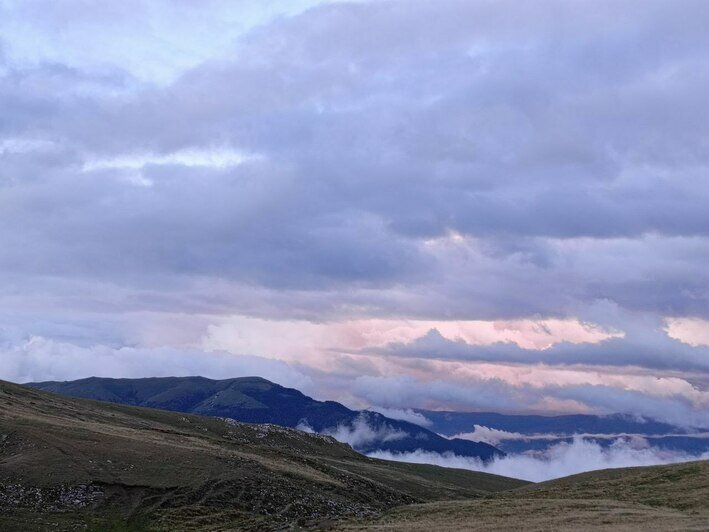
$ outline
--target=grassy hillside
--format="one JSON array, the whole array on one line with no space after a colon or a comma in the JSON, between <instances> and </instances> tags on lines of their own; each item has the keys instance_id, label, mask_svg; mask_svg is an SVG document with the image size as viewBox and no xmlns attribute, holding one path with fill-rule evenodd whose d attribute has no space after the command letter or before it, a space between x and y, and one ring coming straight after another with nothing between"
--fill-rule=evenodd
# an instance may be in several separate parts
<instances>
[{"instance_id":1,"label":"grassy hillside","mask_svg":"<svg viewBox=\"0 0 709 532\"><path fill-rule=\"evenodd\" d=\"M570 498L575 499L610 499L660 508L670 508L690 513L709 512L709 461L704 460L684 463L658 466L612 469L588 472L541 483L517 490L506 496L521 498L548 499Z\"/></svg>"},{"instance_id":2,"label":"grassy hillside","mask_svg":"<svg viewBox=\"0 0 709 532\"><path fill-rule=\"evenodd\" d=\"M394 463L366 458L329 437L308 434L271 425L253 425L206 417L64 397L0 381L0 530L74 530L78 527L98 530L149 529L173 530L268 529L294 525L323 526L332 519L356 516L365 517L398 505L437 500L478 498L498 490L519 487L527 483L492 475L427 466Z\"/></svg>"},{"instance_id":3,"label":"grassy hillside","mask_svg":"<svg viewBox=\"0 0 709 532\"><path fill-rule=\"evenodd\" d=\"M464 501L446 501L395 508L375 519L360 520L342 525L342 529L355 530L500 530L546 531L551 530L678 530L709 530L709 460L663 466L631 468L596 471L568 477L495 494L483 499Z\"/></svg>"},{"instance_id":4,"label":"grassy hillside","mask_svg":"<svg viewBox=\"0 0 709 532\"><path fill-rule=\"evenodd\" d=\"M0 381L0 530L264 530L296 527L355 530L656 530L709 530L709 461L664 466L596 471L538 484L475 472L369 459L332 439L274 426L230 422L220 419L64 397Z\"/></svg>"}]
</instances>

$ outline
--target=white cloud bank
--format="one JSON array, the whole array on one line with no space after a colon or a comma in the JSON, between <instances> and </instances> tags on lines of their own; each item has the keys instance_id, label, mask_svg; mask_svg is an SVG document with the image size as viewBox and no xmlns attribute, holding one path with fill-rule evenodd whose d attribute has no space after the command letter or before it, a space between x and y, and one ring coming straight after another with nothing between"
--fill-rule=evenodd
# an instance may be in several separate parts
<instances>
[{"instance_id":1,"label":"white cloud bank","mask_svg":"<svg viewBox=\"0 0 709 532\"><path fill-rule=\"evenodd\" d=\"M532 439L534 436L527 435L516 432L510 432L475 424L473 426L474 430L471 432L454 434L451 438L463 439L473 441L479 441L493 445L497 445L500 441L509 440L521 440Z\"/></svg>"},{"instance_id":2,"label":"white cloud bank","mask_svg":"<svg viewBox=\"0 0 709 532\"><path fill-rule=\"evenodd\" d=\"M409 422L424 427L430 427L433 423L422 414L409 408L387 408L376 406L368 408L370 410L379 413L389 418Z\"/></svg>"},{"instance_id":3,"label":"white cloud bank","mask_svg":"<svg viewBox=\"0 0 709 532\"><path fill-rule=\"evenodd\" d=\"M709 458L709 453L698 455L667 451L647 447L642 438L619 439L607 448L582 438L577 438L571 443L560 443L543 452L514 454L485 463L477 459L455 455L451 453L440 454L435 452L419 451L408 453L396 453L381 451L369 453L370 457L414 463L423 463L490 473L538 482L566 476L587 471L603 469L666 464Z\"/></svg>"},{"instance_id":4,"label":"white cloud bank","mask_svg":"<svg viewBox=\"0 0 709 532\"><path fill-rule=\"evenodd\" d=\"M214 379L222 379L246 376L259 376L286 386L294 387L307 393L311 392L313 383L310 377L282 361L255 356L165 347L122 347L118 348L102 345L84 347L69 343L59 342L38 336L30 336L22 339L4 338L0 329L0 379L21 383L51 380L73 380L93 376L119 378L163 377L172 376L202 376Z\"/></svg>"},{"instance_id":5,"label":"white cloud bank","mask_svg":"<svg viewBox=\"0 0 709 532\"><path fill-rule=\"evenodd\" d=\"M352 424L342 424L322 430L320 434L331 436L340 442L345 443L355 448L375 442L386 442L398 440L407 436L405 432L396 429L385 423L385 424L376 427L371 425L367 413L362 413L356 417ZM296 429L310 434L319 433L311 427L305 418L296 427Z\"/></svg>"},{"instance_id":6,"label":"white cloud bank","mask_svg":"<svg viewBox=\"0 0 709 532\"><path fill-rule=\"evenodd\" d=\"M337 427L324 430L323 434L330 435L340 442L348 444L354 448L374 442L385 442L394 441L406 437L406 433L396 429L387 424L376 427L372 427L365 414L360 414L351 425L338 425Z\"/></svg>"}]
</instances>

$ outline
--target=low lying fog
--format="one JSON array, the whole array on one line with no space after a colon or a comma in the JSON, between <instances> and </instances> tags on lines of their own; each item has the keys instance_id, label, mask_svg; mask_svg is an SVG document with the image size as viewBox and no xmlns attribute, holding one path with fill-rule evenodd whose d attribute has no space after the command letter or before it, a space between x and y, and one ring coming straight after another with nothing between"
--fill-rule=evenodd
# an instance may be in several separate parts
<instances>
[{"instance_id":1,"label":"low lying fog","mask_svg":"<svg viewBox=\"0 0 709 532\"><path fill-rule=\"evenodd\" d=\"M578 436L572 443L559 443L542 452L529 452L521 454L511 454L485 464L478 459L460 456L449 453L441 454L432 452L418 451L407 453L395 453L379 451L367 454L372 457L390 460L437 465L485 472L537 482L566 476L582 472L601 469L664 464L709 458L709 453L694 455L657 449L644 446L638 439L619 439L605 449L598 444Z\"/></svg>"}]
</instances>

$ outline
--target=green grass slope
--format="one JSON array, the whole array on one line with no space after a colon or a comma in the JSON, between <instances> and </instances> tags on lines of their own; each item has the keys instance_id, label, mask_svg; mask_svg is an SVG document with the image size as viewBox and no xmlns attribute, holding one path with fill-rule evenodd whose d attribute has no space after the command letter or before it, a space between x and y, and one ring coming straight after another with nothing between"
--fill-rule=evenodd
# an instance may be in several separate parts
<instances>
[{"instance_id":1,"label":"green grass slope","mask_svg":"<svg viewBox=\"0 0 709 532\"><path fill-rule=\"evenodd\" d=\"M671 508L691 514L698 514L709 512L709 460L667 465L612 469L584 473L536 484L516 491L507 496L512 497L542 499L608 499L659 508Z\"/></svg>"},{"instance_id":2,"label":"green grass slope","mask_svg":"<svg viewBox=\"0 0 709 532\"><path fill-rule=\"evenodd\" d=\"M341 524L341 528L349 530L432 530L451 531L466 530L535 531L568 530L699 531L709 530L709 460L670 465L593 471L495 494L483 499L464 501L446 501L395 508L374 519L362 519Z\"/></svg>"},{"instance_id":3,"label":"green grass slope","mask_svg":"<svg viewBox=\"0 0 709 532\"><path fill-rule=\"evenodd\" d=\"M399 505L438 500L480 498L499 490L521 487L525 482L492 475L436 467L396 463L367 458L329 437L309 434L271 425L254 425L213 418L64 397L0 381L0 530L183 530L276 529L295 526L324 526L336 519L371 516Z\"/></svg>"}]
</instances>

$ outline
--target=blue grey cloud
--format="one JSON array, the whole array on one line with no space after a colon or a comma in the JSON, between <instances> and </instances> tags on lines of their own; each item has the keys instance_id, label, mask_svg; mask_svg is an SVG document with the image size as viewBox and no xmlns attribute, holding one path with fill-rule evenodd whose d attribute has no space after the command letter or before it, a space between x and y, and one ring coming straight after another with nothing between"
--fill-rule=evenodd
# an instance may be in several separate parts
<instances>
[{"instance_id":1,"label":"blue grey cloud","mask_svg":"<svg viewBox=\"0 0 709 532\"><path fill-rule=\"evenodd\" d=\"M525 349L512 342L498 343L486 345L471 345L462 340L451 340L444 337L436 330L432 329L425 336L407 344L392 344L380 349L367 349L367 353L381 354L389 356L426 358L430 359L531 364L607 366L633 366L658 370L678 370L690 372L709 372L709 349L705 346L692 346L670 338L663 332L646 329L647 336L639 337L612 338L596 343L575 344L567 342L561 342L542 350L536 349Z\"/></svg>"}]
</instances>

